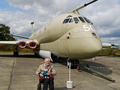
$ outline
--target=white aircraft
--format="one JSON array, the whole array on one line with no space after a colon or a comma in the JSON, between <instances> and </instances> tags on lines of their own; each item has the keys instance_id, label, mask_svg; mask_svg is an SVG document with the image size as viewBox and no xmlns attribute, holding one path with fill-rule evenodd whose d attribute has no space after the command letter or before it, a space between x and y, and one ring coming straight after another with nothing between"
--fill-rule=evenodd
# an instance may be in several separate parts
<instances>
[{"instance_id":1,"label":"white aircraft","mask_svg":"<svg viewBox=\"0 0 120 90\"><path fill-rule=\"evenodd\" d=\"M34 33L28 38L29 37L25 37L14 35L13 36L29 39L30 40L24 41L25 40L15 41L0 41L0 45L12 46L15 47L14 55L18 55L18 48L25 49L23 48L28 48L33 49L33 51L35 54L40 56L44 58L50 58L52 62L53 61L52 56L60 57L64 57L74 59L82 59L91 58L97 56L101 51L103 46L104 47L113 45L114 46L119 46L116 44L102 44L100 39L97 33L93 27L93 23L88 19L86 17L79 14L78 10L83 8L88 5L98 0L94 0L77 8L65 14L63 14L53 19L46 24L41 28ZM33 24L33 23L34 22L30 23Z\"/></svg>"}]
</instances>

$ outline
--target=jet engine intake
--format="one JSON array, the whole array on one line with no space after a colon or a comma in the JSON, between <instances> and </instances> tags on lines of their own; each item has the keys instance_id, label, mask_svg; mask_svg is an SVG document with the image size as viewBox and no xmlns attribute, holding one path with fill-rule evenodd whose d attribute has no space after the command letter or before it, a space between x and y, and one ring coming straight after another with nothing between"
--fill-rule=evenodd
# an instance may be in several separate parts
<instances>
[{"instance_id":1,"label":"jet engine intake","mask_svg":"<svg viewBox=\"0 0 120 90\"><path fill-rule=\"evenodd\" d=\"M19 41L18 43L18 47L22 49L24 49L26 46L26 42L24 41Z\"/></svg>"},{"instance_id":2,"label":"jet engine intake","mask_svg":"<svg viewBox=\"0 0 120 90\"><path fill-rule=\"evenodd\" d=\"M37 42L33 41L31 41L28 43L28 47L31 49L35 49L37 46Z\"/></svg>"}]
</instances>

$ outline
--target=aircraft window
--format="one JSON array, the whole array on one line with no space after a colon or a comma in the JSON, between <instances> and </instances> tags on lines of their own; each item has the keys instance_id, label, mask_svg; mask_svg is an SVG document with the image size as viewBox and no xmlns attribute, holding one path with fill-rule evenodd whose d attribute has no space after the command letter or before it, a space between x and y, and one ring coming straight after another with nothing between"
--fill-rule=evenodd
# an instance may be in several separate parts
<instances>
[{"instance_id":1,"label":"aircraft window","mask_svg":"<svg viewBox=\"0 0 120 90\"><path fill-rule=\"evenodd\" d=\"M80 20L84 23L85 23L84 19L81 17L79 17Z\"/></svg>"},{"instance_id":2,"label":"aircraft window","mask_svg":"<svg viewBox=\"0 0 120 90\"><path fill-rule=\"evenodd\" d=\"M70 16L66 16L68 17L72 17L72 15L68 15Z\"/></svg>"},{"instance_id":3,"label":"aircraft window","mask_svg":"<svg viewBox=\"0 0 120 90\"><path fill-rule=\"evenodd\" d=\"M77 23L79 22L79 19L76 17L73 18L76 24Z\"/></svg>"},{"instance_id":4,"label":"aircraft window","mask_svg":"<svg viewBox=\"0 0 120 90\"><path fill-rule=\"evenodd\" d=\"M87 21L86 22L90 23L90 21L85 17L83 18Z\"/></svg>"},{"instance_id":5,"label":"aircraft window","mask_svg":"<svg viewBox=\"0 0 120 90\"><path fill-rule=\"evenodd\" d=\"M88 19L88 20L93 26L93 23Z\"/></svg>"},{"instance_id":6,"label":"aircraft window","mask_svg":"<svg viewBox=\"0 0 120 90\"><path fill-rule=\"evenodd\" d=\"M72 17L69 21L69 23L72 23L73 21Z\"/></svg>"},{"instance_id":7,"label":"aircraft window","mask_svg":"<svg viewBox=\"0 0 120 90\"><path fill-rule=\"evenodd\" d=\"M71 19L66 19L62 22L65 23L69 23L67 22Z\"/></svg>"},{"instance_id":8,"label":"aircraft window","mask_svg":"<svg viewBox=\"0 0 120 90\"><path fill-rule=\"evenodd\" d=\"M92 33L93 36L98 36L94 33Z\"/></svg>"},{"instance_id":9,"label":"aircraft window","mask_svg":"<svg viewBox=\"0 0 120 90\"><path fill-rule=\"evenodd\" d=\"M93 25L93 22L90 23Z\"/></svg>"}]
</instances>

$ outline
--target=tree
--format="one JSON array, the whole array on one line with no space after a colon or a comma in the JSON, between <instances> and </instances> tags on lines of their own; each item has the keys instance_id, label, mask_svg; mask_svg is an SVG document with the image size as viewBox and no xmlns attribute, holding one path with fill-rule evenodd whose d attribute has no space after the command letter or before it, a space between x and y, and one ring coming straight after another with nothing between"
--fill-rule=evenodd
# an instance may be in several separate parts
<instances>
[{"instance_id":1,"label":"tree","mask_svg":"<svg viewBox=\"0 0 120 90\"><path fill-rule=\"evenodd\" d=\"M3 25L5 24L0 24L0 41L15 41L16 39L12 37L14 36L10 35L10 27L8 26Z\"/></svg>"}]
</instances>

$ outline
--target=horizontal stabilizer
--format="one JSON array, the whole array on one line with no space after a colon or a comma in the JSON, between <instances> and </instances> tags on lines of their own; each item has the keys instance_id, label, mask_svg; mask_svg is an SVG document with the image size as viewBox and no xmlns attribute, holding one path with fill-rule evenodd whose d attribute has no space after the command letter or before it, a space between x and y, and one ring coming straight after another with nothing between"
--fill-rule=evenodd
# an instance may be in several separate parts
<instances>
[{"instance_id":1,"label":"horizontal stabilizer","mask_svg":"<svg viewBox=\"0 0 120 90\"><path fill-rule=\"evenodd\" d=\"M104 48L108 48L112 46L120 47L119 46L119 44L112 44L106 43L102 43L102 47Z\"/></svg>"}]
</instances>

